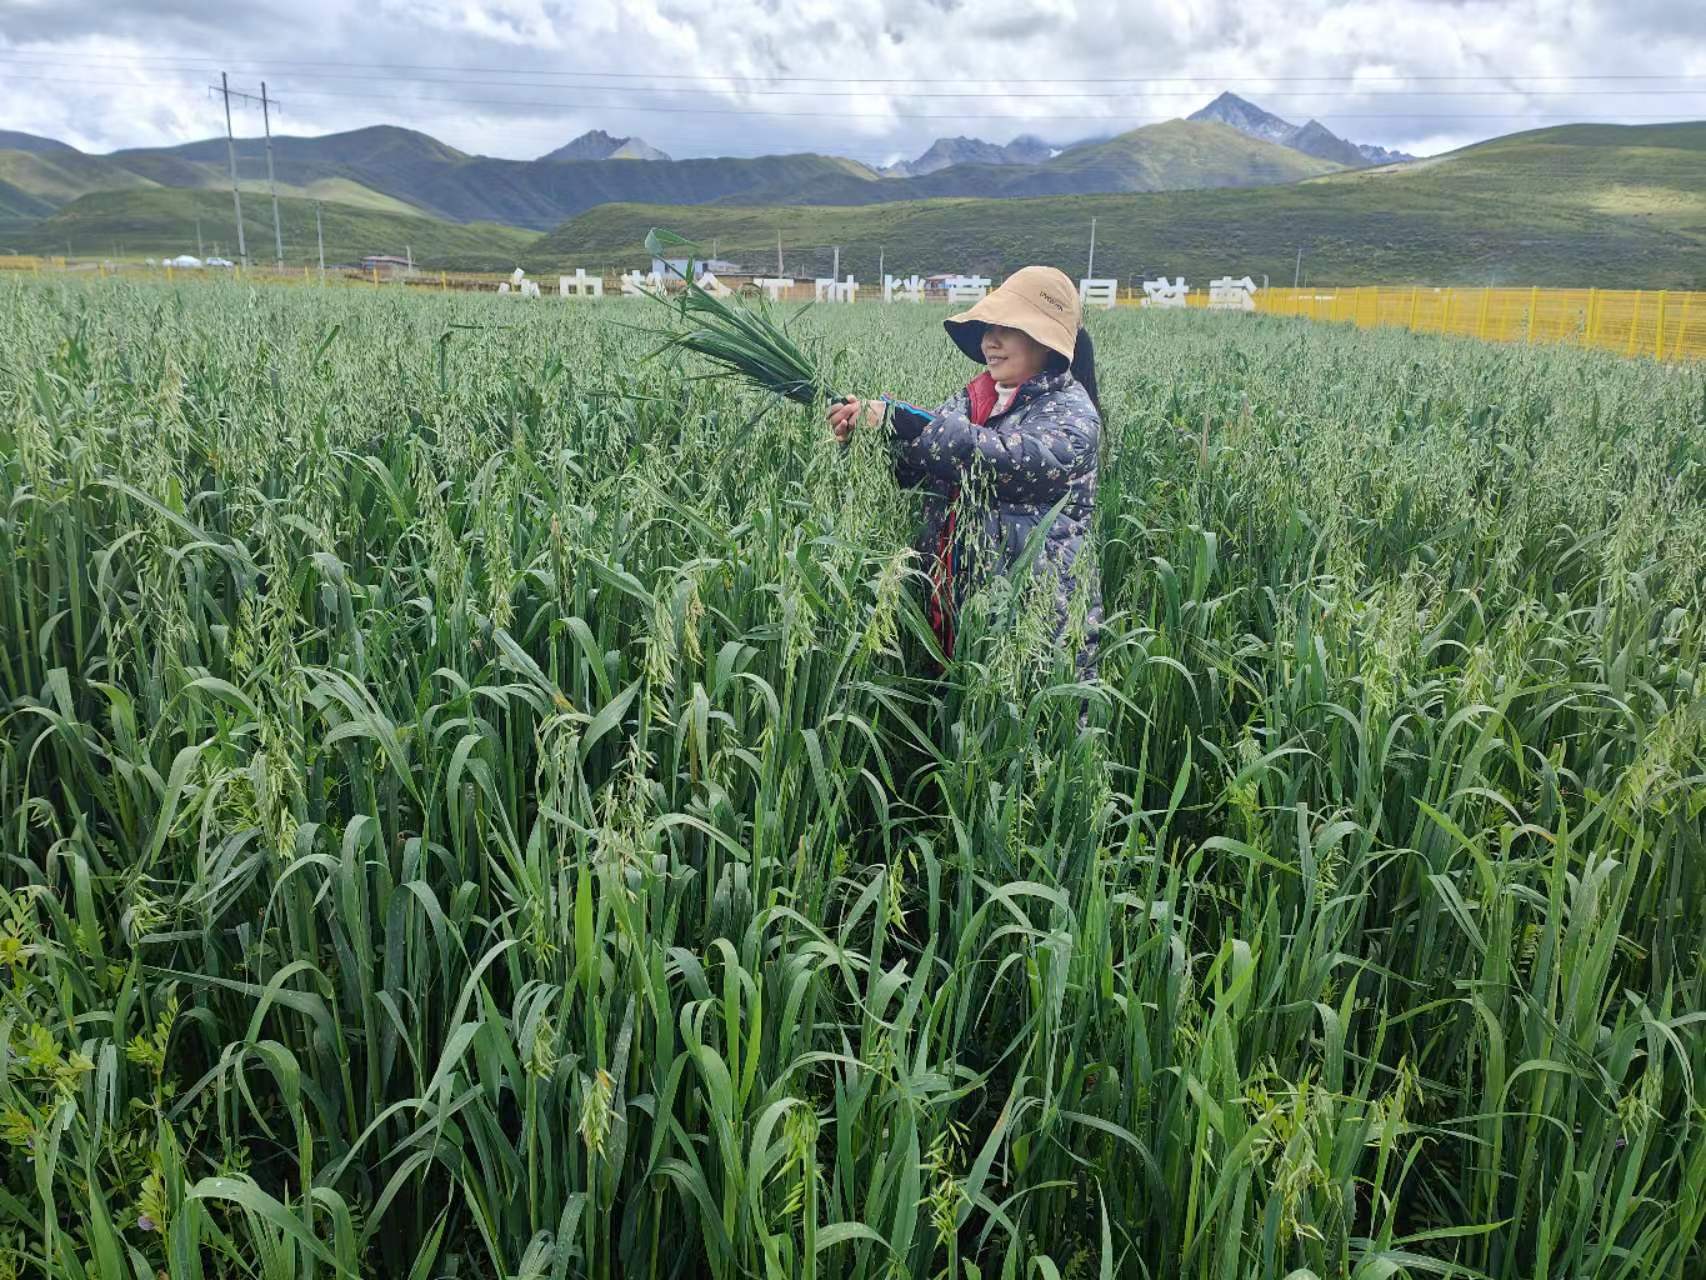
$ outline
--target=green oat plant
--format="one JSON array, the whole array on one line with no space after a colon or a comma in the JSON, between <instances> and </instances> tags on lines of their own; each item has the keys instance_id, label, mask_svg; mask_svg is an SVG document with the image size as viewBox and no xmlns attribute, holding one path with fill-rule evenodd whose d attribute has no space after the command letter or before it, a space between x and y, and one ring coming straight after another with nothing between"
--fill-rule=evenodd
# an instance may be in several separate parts
<instances>
[{"instance_id":1,"label":"green oat plant","mask_svg":"<svg viewBox=\"0 0 1706 1280\"><path fill-rule=\"evenodd\" d=\"M1699 694L1706 555L1706 378L1696 369L1240 316L1119 313L1095 317L1107 414L1093 548L1107 603L1099 681L1084 683L1041 623L1032 580L993 585L968 604L958 651L939 676L909 548L916 512L870 432L832 450L819 410L655 360L627 302L518 306L510 299L98 282L0 284L0 1275L55 1277L1099 1277L1668 1277L1705 1270L1706 733ZM929 403L967 376L930 306L817 313L839 387Z\"/></svg>"},{"instance_id":2,"label":"green oat plant","mask_svg":"<svg viewBox=\"0 0 1706 1280\"><path fill-rule=\"evenodd\" d=\"M661 228L653 228L644 239L647 251L659 259L672 252L688 252L688 266L674 300L661 295L673 314L662 351L690 352L720 367L720 376L731 376L751 387L800 404L813 405L825 399L825 378L817 364L770 315L762 295L754 294L752 306L724 301L700 286L693 268L701 256L698 246Z\"/></svg>"}]
</instances>

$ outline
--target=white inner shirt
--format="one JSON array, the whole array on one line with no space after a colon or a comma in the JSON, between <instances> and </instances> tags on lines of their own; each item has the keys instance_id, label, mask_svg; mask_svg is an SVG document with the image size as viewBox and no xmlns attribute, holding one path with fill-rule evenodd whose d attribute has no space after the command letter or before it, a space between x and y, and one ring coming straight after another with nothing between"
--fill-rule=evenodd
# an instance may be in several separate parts
<instances>
[{"instance_id":1,"label":"white inner shirt","mask_svg":"<svg viewBox=\"0 0 1706 1280\"><path fill-rule=\"evenodd\" d=\"M996 416L1006 411L1018 389L1018 384L1009 385L998 382L995 385L997 393L997 398L990 416Z\"/></svg>"}]
</instances>

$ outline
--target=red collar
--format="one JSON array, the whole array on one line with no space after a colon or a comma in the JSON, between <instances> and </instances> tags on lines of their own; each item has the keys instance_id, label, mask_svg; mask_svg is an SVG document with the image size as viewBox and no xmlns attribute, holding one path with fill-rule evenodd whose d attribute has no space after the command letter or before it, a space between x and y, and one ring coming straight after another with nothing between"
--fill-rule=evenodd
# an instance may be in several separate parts
<instances>
[{"instance_id":1,"label":"red collar","mask_svg":"<svg viewBox=\"0 0 1706 1280\"><path fill-rule=\"evenodd\" d=\"M966 386L970 421L975 425L985 425L998 399L998 394L993 376L986 370Z\"/></svg>"},{"instance_id":2,"label":"red collar","mask_svg":"<svg viewBox=\"0 0 1706 1280\"><path fill-rule=\"evenodd\" d=\"M969 420L975 425L984 426L993 413L1000 396L993 375L986 370L966 386ZM1032 377L1015 389L1006 409L1008 413L1030 395L1027 389L1042 390L1050 374L1043 372Z\"/></svg>"}]
</instances>

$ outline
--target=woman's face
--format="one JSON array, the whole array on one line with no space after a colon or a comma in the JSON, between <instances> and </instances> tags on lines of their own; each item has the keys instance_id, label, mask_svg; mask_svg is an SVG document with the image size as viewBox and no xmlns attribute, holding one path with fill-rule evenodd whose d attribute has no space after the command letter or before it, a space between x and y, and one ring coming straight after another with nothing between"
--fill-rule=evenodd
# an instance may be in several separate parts
<instances>
[{"instance_id":1,"label":"woman's face","mask_svg":"<svg viewBox=\"0 0 1706 1280\"><path fill-rule=\"evenodd\" d=\"M1008 385L1017 385L1042 372L1050 351L1019 329L991 324L986 327L981 340L981 349L990 372L996 381Z\"/></svg>"}]
</instances>

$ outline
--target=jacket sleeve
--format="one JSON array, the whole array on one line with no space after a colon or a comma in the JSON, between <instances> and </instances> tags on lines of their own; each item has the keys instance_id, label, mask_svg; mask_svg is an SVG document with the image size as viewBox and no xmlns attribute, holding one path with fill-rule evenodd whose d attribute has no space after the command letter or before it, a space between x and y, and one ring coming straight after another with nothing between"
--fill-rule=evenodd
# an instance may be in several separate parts
<instances>
[{"instance_id":1,"label":"jacket sleeve","mask_svg":"<svg viewBox=\"0 0 1706 1280\"><path fill-rule=\"evenodd\" d=\"M1070 480L1091 467L1096 459L1100 422L1089 402L1077 405L1072 398L1056 395L1037 401L1016 423L979 427L970 422L963 396L947 403L927 424L907 415L891 415L897 474L917 473L934 487L956 485L969 470L980 469L988 474L997 490L1027 499L1061 491Z\"/></svg>"},{"instance_id":2,"label":"jacket sleeve","mask_svg":"<svg viewBox=\"0 0 1706 1280\"><path fill-rule=\"evenodd\" d=\"M903 434L912 436L921 428L923 415L907 404L885 398L886 423L890 431L891 454L898 483L905 488L925 488L945 496L951 493L960 476L940 469L934 472L921 466L901 444ZM963 393L949 399L927 416L934 423L957 409L963 415L966 408Z\"/></svg>"}]
</instances>

